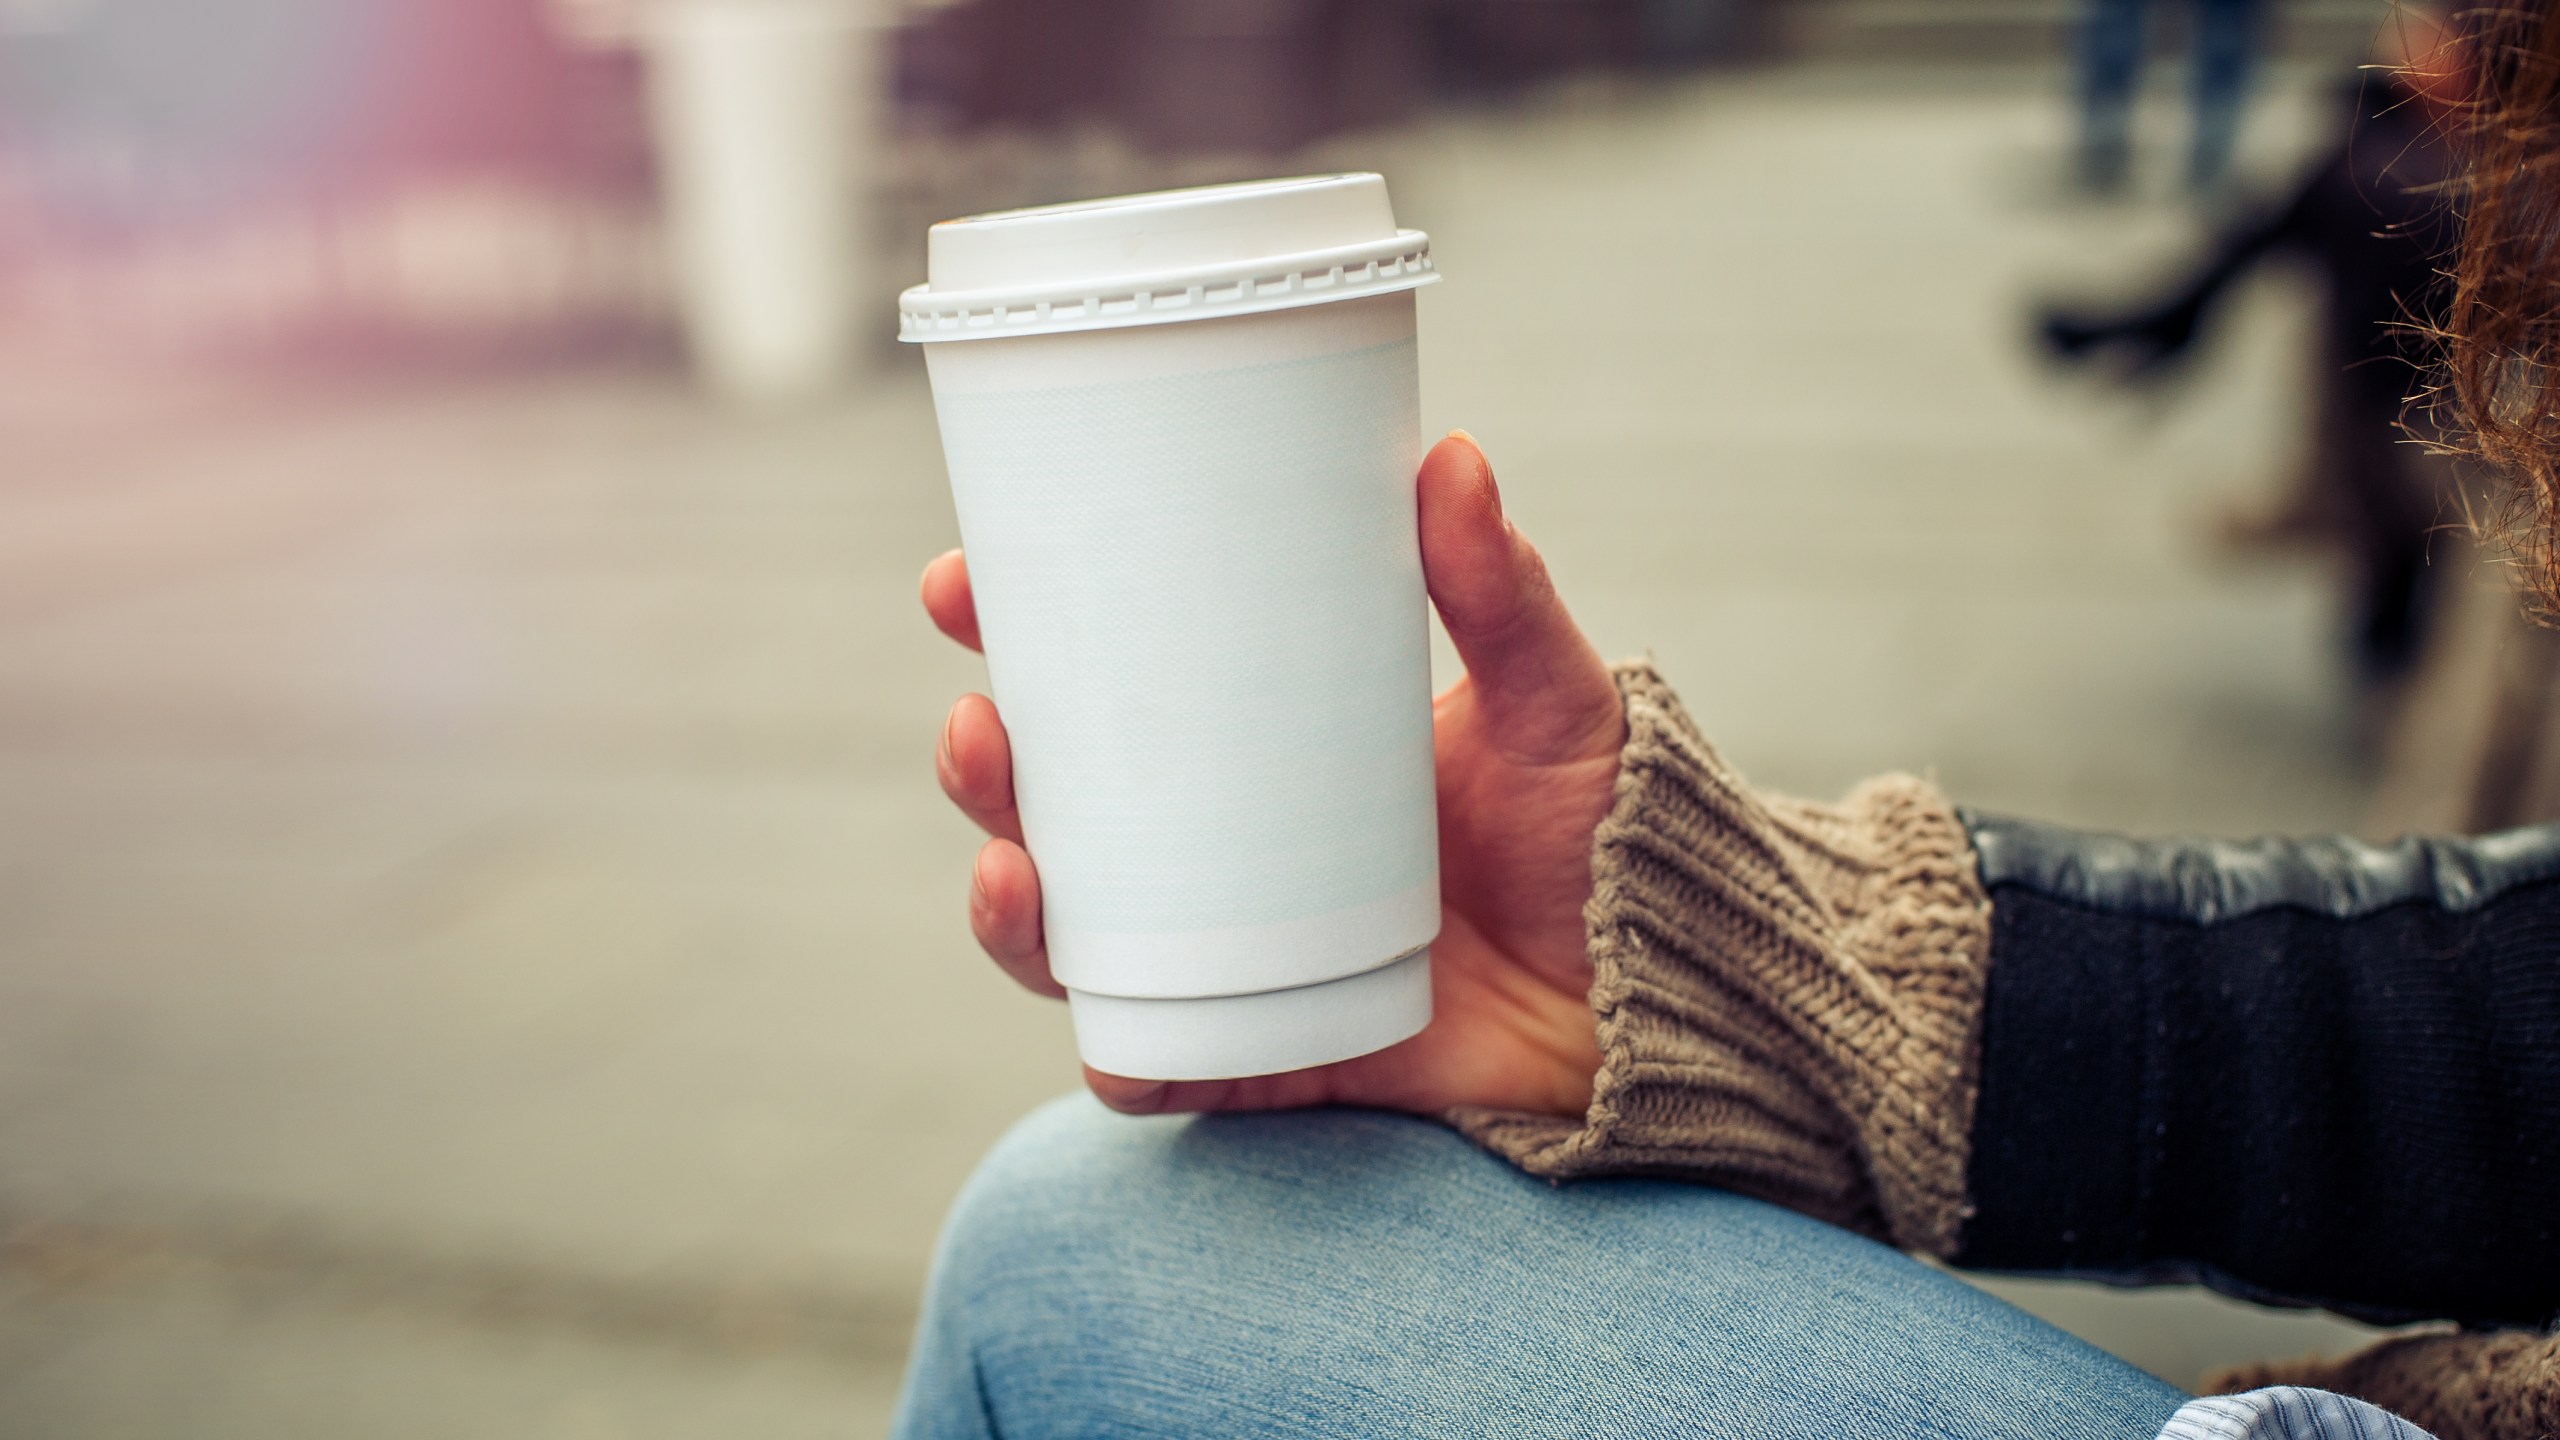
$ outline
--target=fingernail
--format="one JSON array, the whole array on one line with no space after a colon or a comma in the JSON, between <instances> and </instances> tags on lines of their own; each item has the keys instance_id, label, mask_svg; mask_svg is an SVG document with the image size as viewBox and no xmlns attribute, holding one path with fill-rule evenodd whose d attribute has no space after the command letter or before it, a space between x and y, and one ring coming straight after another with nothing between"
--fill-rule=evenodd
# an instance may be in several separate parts
<instances>
[{"instance_id":1,"label":"fingernail","mask_svg":"<svg viewBox=\"0 0 2560 1440\"><path fill-rule=\"evenodd\" d=\"M1126 1094L1123 1099L1123 1108L1132 1113L1146 1114L1155 1112L1163 1103L1169 1088L1166 1083L1159 1082Z\"/></svg>"},{"instance_id":2,"label":"fingernail","mask_svg":"<svg viewBox=\"0 0 2560 1440\"><path fill-rule=\"evenodd\" d=\"M946 715L945 725L941 728L937 741L937 758L947 770L955 768L952 741L952 730L956 720L956 707Z\"/></svg>"},{"instance_id":3,"label":"fingernail","mask_svg":"<svg viewBox=\"0 0 2560 1440\"><path fill-rule=\"evenodd\" d=\"M987 902L987 889L983 877L984 849L973 859L970 889L970 899L973 906L984 909Z\"/></svg>"}]
</instances>

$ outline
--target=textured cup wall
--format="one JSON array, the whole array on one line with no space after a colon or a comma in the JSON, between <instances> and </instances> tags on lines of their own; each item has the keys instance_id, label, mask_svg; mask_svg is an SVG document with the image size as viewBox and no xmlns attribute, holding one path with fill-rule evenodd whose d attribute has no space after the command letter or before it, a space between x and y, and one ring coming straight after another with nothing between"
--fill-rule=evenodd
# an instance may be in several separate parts
<instances>
[{"instance_id":1,"label":"textured cup wall","mask_svg":"<svg viewBox=\"0 0 2560 1440\"><path fill-rule=\"evenodd\" d=\"M1064 983L1105 993L1203 995L1308 983L1369 968L1429 940L1437 881L1426 614L1411 487L1419 455L1416 355L1407 296L1273 316L1303 352L1308 334L1338 331L1344 348L1257 362L1268 327L1237 319L995 345L1052 344L1055 362L993 389L944 383L953 356L936 354L937 404L996 695L1011 733L1024 827L1041 874L1052 961ZM1101 340L1117 358L1161 342L1196 355L1211 332L1234 337L1222 364L1094 377L1075 347ZM1196 940L1179 981L1112 975L1114 937ZM1267 941L1280 934L1324 937L1275 978ZM1400 335L1378 341L1379 313L1407 316ZM1340 914L1351 930L1302 922Z\"/></svg>"}]
</instances>

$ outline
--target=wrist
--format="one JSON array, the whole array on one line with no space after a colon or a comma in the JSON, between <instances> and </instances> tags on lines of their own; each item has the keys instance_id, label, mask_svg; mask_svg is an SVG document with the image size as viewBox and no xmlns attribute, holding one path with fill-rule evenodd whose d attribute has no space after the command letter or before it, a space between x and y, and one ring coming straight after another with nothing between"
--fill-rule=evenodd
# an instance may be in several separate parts
<instances>
[{"instance_id":1,"label":"wrist","mask_svg":"<svg viewBox=\"0 0 2560 1440\"><path fill-rule=\"evenodd\" d=\"M1909 776L1872 780L1837 807L1761 799L1719 758L1650 666L1619 668L1630 726L1612 806L1594 841L1594 891L1586 913L1599 1067L1581 1124L1475 1111L1452 1117L1471 1135L1534 1172L1558 1177L1638 1172L1712 1180L1934 1254L1953 1250L1961 1211L1981 995L1988 948L1988 908L1959 819L1935 788Z\"/></svg>"}]
</instances>

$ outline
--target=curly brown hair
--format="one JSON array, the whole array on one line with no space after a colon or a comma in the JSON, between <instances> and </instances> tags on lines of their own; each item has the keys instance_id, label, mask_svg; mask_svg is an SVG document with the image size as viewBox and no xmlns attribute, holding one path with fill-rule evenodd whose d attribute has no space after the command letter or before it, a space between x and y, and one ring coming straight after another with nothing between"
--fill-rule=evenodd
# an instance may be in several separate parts
<instances>
[{"instance_id":1,"label":"curly brown hair","mask_svg":"<svg viewBox=\"0 0 2560 1440\"><path fill-rule=\"evenodd\" d=\"M2463 229L2452 263L2450 300L2442 321L2443 379L2435 398L2450 410L2452 448L2490 463L2507 478L2498 524L2525 565L2528 593L2542 619L2560 619L2560 0L2528 1L2458 10L2450 27L2467 81L2452 111L2464 162L2454 196Z\"/></svg>"}]
</instances>

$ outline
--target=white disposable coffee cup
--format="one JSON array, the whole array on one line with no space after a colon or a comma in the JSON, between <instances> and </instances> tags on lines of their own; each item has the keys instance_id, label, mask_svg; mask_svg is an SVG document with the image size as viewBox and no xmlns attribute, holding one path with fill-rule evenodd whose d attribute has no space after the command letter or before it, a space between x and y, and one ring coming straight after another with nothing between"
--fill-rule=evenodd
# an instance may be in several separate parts
<instances>
[{"instance_id":1,"label":"white disposable coffee cup","mask_svg":"<svg viewBox=\"0 0 2560 1440\"><path fill-rule=\"evenodd\" d=\"M901 336L925 347L993 691L1011 738L1016 796L1042 889L1047 950L1088 1065L1154 1080L1275 1073L1350 1058L1411 1037L1431 1018L1428 949L1440 918L1426 609L1412 486L1420 455L1413 290L1436 280L1424 234L1396 228L1381 177L1354 173L1206 187L971 217L932 228L927 282L901 297Z\"/></svg>"}]
</instances>

